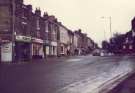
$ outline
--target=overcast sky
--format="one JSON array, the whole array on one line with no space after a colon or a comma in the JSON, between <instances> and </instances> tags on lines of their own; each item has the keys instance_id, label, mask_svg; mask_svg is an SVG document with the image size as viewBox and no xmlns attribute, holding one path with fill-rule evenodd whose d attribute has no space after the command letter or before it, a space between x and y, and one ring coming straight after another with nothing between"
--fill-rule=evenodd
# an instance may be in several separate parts
<instances>
[{"instance_id":1,"label":"overcast sky","mask_svg":"<svg viewBox=\"0 0 135 93\"><path fill-rule=\"evenodd\" d=\"M102 43L100 42L105 39L104 35L104 31L105 31L105 35L107 39L110 37L109 24L109 18L107 17L111 16L112 20L112 31L113 33L118 32L123 33L129 31L131 28L131 21L132 19L135 15L135 0L24 0L25 2L25 4L31 4L33 5L33 9L35 9L35 7L41 7L39 8L43 11L41 12L48 12L49 15L55 15L58 19L60 21L67 27L72 30L75 30L81 28L83 32L88 34L89 38L90 37L98 43ZM103 19L102 18L103 16L107 18Z\"/></svg>"}]
</instances>

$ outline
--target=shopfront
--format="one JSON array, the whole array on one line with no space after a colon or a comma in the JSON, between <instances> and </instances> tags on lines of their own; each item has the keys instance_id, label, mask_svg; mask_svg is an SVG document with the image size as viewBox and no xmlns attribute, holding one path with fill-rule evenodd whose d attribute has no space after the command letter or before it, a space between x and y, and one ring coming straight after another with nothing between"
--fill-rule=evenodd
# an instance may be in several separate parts
<instances>
[{"instance_id":1,"label":"shopfront","mask_svg":"<svg viewBox=\"0 0 135 93\"><path fill-rule=\"evenodd\" d=\"M30 61L31 59L31 37L21 36L16 36L15 45L15 51L14 49L15 53L14 51L15 54L14 54L16 62L17 61Z\"/></svg>"},{"instance_id":2,"label":"shopfront","mask_svg":"<svg viewBox=\"0 0 135 93\"><path fill-rule=\"evenodd\" d=\"M11 39L11 35L5 35L1 34L0 37L0 61L3 62L12 62L13 60L12 56L13 58L13 51L12 47L13 49L13 44Z\"/></svg>"},{"instance_id":3,"label":"shopfront","mask_svg":"<svg viewBox=\"0 0 135 93\"><path fill-rule=\"evenodd\" d=\"M32 58L35 59L39 59L44 58L44 54L43 45L43 40L41 39L36 38L32 38Z\"/></svg>"},{"instance_id":4,"label":"shopfront","mask_svg":"<svg viewBox=\"0 0 135 93\"><path fill-rule=\"evenodd\" d=\"M1 54L0 52L1 63L2 62L12 62L12 54L13 56L12 45L14 43L10 42L2 42L0 49Z\"/></svg>"},{"instance_id":5,"label":"shopfront","mask_svg":"<svg viewBox=\"0 0 135 93\"><path fill-rule=\"evenodd\" d=\"M51 42L50 48L50 52L51 56L57 56L57 42Z\"/></svg>"},{"instance_id":6,"label":"shopfront","mask_svg":"<svg viewBox=\"0 0 135 93\"><path fill-rule=\"evenodd\" d=\"M48 40L44 40L44 44L43 49L44 47L44 53L45 57L48 57L50 54L50 42Z\"/></svg>"},{"instance_id":7,"label":"shopfront","mask_svg":"<svg viewBox=\"0 0 135 93\"><path fill-rule=\"evenodd\" d=\"M62 57L63 56L67 55L67 45L63 43L60 44L60 49L59 53Z\"/></svg>"}]
</instances>

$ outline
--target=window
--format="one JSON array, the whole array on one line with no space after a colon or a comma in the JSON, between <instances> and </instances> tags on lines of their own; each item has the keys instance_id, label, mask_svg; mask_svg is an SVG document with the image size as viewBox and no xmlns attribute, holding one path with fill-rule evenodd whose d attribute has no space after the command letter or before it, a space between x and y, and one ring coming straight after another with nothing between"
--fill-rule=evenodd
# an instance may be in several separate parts
<instances>
[{"instance_id":1,"label":"window","mask_svg":"<svg viewBox=\"0 0 135 93\"><path fill-rule=\"evenodd\" d=\"M10 30L10 16L9 7L7 6L0 6L0 31L7 32Z\"/></svg>"},{"instance_id":2,"label":"window","mask_svg":"<svg viewBox=\"0 0 135 93\"><path fill-rule=\"evenodd\" d=\"M36 35L39 39L41 36L39 30L38 32L37 30L37 35Z\"/></svg>"},{"instance_id":3,"label":"window","mask_svg":"<svg viewBox=\"0 0 135 93\"><path fill-rule=\"evenodd\" d=\"M23 31L21 31L23 35L26 35L27 33L27 25L25 24L21 24L21 30Z\"/></svg>"},{"instance_id":4,"label":"window","mask_svg":"<svg viewBox=\"0 0 135 93\"><path fill-rule=\"evenodd\" d=\"M37 30L40 30L40 23L38 18L36 22Z\"/></svg>"},{"instance_id":5,"label":"window","mask_svg":"<svg viewBox=\"0 0 135 93\"><path fill-rule=\"evenodd\" d=\"M62 45L61 48L61 52L65 51L64 50Z\"/></svg>"},{"instance_id":6,"label":"window","mask_svg":"<svg viewBox=\"0 0 135 93\"><path fill-rule=\"evenodd\" d=\"M48 32L48 22L45 22L45 32Z\"/></svg>"},{"instance_id":7,"label":"window","mask_svg":"<svg viewBox=\"0 0 135 93\"><path fill-rule=\"evenodd\" d=\"M48 26L48 30L51 31L51 23L49 23Z\"/></svg>"},{"instance_id":8,"label":"window","mask_svg":"<svg viewBox=\"0 0 135 93\"><path fill-rule=\"evenodd\" d=\"M49 55L49 46L46 46L46 55Z\"/></svg>"}]
</instances>

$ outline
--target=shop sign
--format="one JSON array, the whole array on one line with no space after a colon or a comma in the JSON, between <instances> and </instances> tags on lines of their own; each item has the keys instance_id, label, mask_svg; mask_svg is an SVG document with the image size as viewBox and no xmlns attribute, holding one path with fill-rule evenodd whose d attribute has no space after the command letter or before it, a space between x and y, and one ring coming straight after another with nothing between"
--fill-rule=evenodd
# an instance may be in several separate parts
<instances>
[{"instance_id":1,"label":"shop sign","mask_svg":"<svg viewBox=\"0 0 135 93\"><path fill-rule=\"evenodd\" d=\"M52 47L53 46L57 46L57 42L51 42Z\"/></svg>"},{"instance_id":2,"label":"shop sign","mask_svg":"<svg viewBox=\"0 0 135 93\"><path fill-rule=\"evenodd\" d=\"M12 38L11 35L7 34L0 34L0 43L7 43L11 42Z\"/></svg>"},{"instance_id":3,"label":"shop sign","mask_svg":"<svg viewBox=\"0 0 135 93\"><path fill-rule=\"evenodd\" d=\"M6 43L10 42L10 40L1 40L2 43Z\"/></svg>"},{"instance_id":4,"label":"shop sign","mask_svg":"<svg viewBox=\"0 0 135 93\"><path fill-rule=\"evenodd\" d=\"M31 37L23 36L16 36L16 40L19 41L30 42L31 41Z\"/></svg>"},{"instance_id":5,"label":"shop sign","mask_svg":"<svg viewBox=\"0 0 135 93\"><path fill-rule=\"evenodd\" d=\"M12 60L12 43L4 43L3 45L2 43L1 50L1 61L4 62L11 62Z\"/></svg>"},{"instance_id":6,"label":"shop sign","mask_svg":"<svg viewBox=\"0 0 135 93\"><path fill-rule=\"evenodd\" d=\"M36 43L43 43L45 42L41 39L36 38L32 38L32 41Z\"/></svg>"}]
</instances>

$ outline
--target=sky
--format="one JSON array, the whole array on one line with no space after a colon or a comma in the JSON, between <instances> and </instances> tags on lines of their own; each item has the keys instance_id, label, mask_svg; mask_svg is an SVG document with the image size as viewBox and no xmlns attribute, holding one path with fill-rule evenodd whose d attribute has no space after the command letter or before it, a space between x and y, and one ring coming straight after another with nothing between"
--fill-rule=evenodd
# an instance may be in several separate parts
<instances>
[{"instance_id":1,"label":"sky","mask_svg":"<svg viewBox=\"0 0 135 93\"><path fill-rule=\"evenodd\" d=\"M25 4L31 4L33 5L33 9L34 11L36 7L40 7L41 10L43 15L43 12L48 12L49 15L55 15L55 17L67 27L72 30L74 31L75 30L82 29L83 34L84 33L87 33L89 37L90 37L96 42L100 45L103 39L104 40L109 40L110 36L111 38L110 27L110 22L109 17L111 17L111 26L112 34L117 32L120 33L124 33L130 30L131 28L131 20L134 18L135 14L135 0L24 0Z\"/></svg>"}]
</instances>

